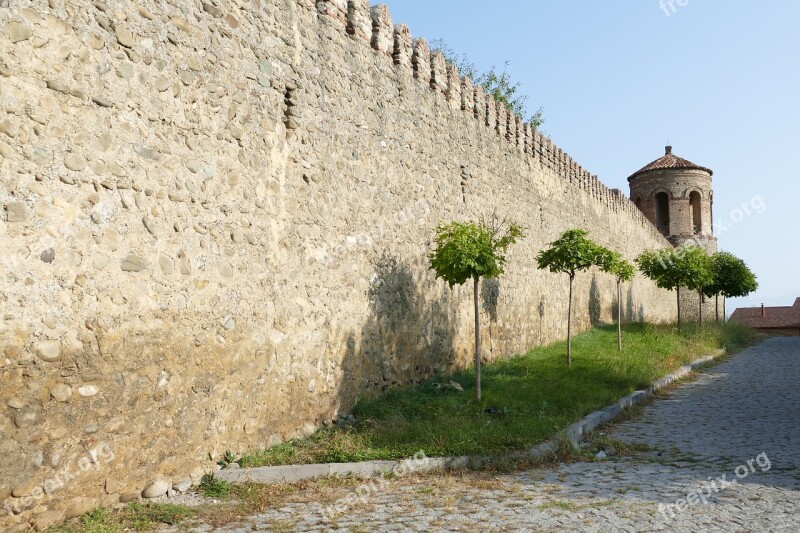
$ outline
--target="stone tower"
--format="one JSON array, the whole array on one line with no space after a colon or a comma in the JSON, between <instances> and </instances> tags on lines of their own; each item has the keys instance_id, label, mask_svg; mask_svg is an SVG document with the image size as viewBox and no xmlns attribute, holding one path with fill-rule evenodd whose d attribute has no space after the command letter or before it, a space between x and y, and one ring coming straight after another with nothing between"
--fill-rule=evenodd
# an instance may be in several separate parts
<instances>
[{"instance_id":1,"label":"stone tower","mask_svg":"<svg viewBox=\"0 0 800 533\"><path fill-rule=\"evenodd\" d=\"M652 223L676 246L691 240L703 246L710 252L716 251L716 240L713 233L713 200L712 179L713 171L674 155L671 146L667 146L665 155L647 165L629 177L630 191L630 198Z\"/></svg>"},{"instance_id":2,"label":"stone tower","mask_svg":"<svg viewBox=\"0 0 800 533\"><path fill-rule=\"evenodd\" d=\"M628 180L630 187L630 198L641 211L675 247L691 241L703 247L710 253L717 252L717 241L714 235L713 220L713 207L712 170L672 154L672 147L667 145L664 156L650 163L630 176ZM692 292L681 293L681 308L685 316L697 318L699 308L696 294ZM704 309L704 319L713 318L715 314L715 301ZM724 302L720 302L720 312L724 314Z\"/></svg>"}]
</instances>

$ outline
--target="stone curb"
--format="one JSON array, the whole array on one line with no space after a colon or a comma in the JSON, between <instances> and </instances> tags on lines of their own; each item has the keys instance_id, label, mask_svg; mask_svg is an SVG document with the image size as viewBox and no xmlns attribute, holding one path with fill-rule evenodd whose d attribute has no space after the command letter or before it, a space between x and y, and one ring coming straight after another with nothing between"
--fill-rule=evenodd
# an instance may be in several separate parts
<instances>
[{"instance_id":1,"label":"stone curb","mask_svg":"<svg viewBox=\"0 0 800 533\"><path fill-rule=\"evenodd\" d=\"M723 348L715 353L698 359L682 367L670 374L655 381L648 389L636 391L624 397L613 404L588 415L581 420L567 427L564 431L572 443L577 446L583 436L601 425L614 419L627 409L645 400L661 389L684 377L694 370L708 364L726 353Z\"/></svg>"},{"instance_id":2,"label":"stone curb","mask_svg":"<svg viewBox=\"0 0 800 533\"><path fill-rule=\"evenodd\" d=\"M539 458L555 452L558 445L553 439L539 444L530 449L489 456L466 456L431 458L399 461L383 460L343 463L273 466L250 468L223 469L214 473L214 479L235 483L255 482L267 484L298 481L333 475L353 475L366 478L385 473L395 472L404 465L415 471L443 470L482 466L490 463L524 459ZM724 349L694 361L670 374L655 381L648 389L636 391L622 398L613 404L602 409L589 414L579 421L567 427L563 432L574 445L578 445L582 437L603 424L609 422L631 407L642 402L659 390L684 377L694 370L708 364L725 353Z\"/></svg>"}]
</instances>

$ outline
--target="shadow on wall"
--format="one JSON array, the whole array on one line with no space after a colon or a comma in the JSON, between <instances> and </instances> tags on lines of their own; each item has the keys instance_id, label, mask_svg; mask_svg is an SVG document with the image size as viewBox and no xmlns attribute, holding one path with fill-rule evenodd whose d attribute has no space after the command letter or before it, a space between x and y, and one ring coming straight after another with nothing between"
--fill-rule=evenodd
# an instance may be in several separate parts
<instances>
[{"instance_id":1,"label":"shadow on wall","mask_svg":"<svg viewBox=\"0 0 800 533\"><path fill-rule=\"evenodd\" d=\"M592 327L603 325L602 318L602 305L601 298L596 276L597 275L593 274L589 292L588 309L589 316Z\"/></svg>"},{"instance_id":2,"label":"shadow on wall","mask_svg":"<svg viewBox=\"0 0 800 533\"><path fill-rule=\"evenodd\" d=\"M629 285L628 289L627 298L628 318L626 319L630 322L645 322L645 311L643 303L639 303L638 314L634 310L633 292L633 288Z\"/></svg>"},{"instance_id":3,"label":"shadow on wall","mask_svg":"<svg viewBox=\"0 0 800 533\"><path fill-rule=\"evenodd\" d=\"M622 312L622 322L625 323L644 322L644 309L643 305L639 305L638 314L634 309L633 290L631 286L628 286L624 305ZM616 320L619 305L616 298L616 294L614 294L611 307L612 321Z\"/></svg>"},{"instance_id":4,"label":"shadow on wall","mask_svg":"<svg viewBox=\"0 0 800 533\"><path fill-rule=\"evenodd\" d=\"M456 301L448 287L441 282L426 281L426 286L421 288L410 267L392 255L385 254L377 261L369 292L369 315L358 336L354 331L348 335L342 366L342 375L338 393L341 416L350 411L359 397L377 393L393 386L419 382L436 373L452 369L456 364L455 333L457 325Z\"/></svg>"},{"instance_id":5,"label":"shadow on wall","mask_svg":"<svg viewBox=\"0 0 800 533\"><path fill-rule=\"evenodd\" d=\"M634 312L633 291L632 286L629 285L627 292L626 307L626 315L625 317L626 321L631 322L635 321L634 316ZM643 317L641 317L639 321L642 321Z\"/></svg>"},{"instance_id":6,"label":"shadow on wall","mask_svg":"<svg viewBox=\"0 0 800 533\"><path fill-rule=\"evenodd\" d=\"M481 298L483 311L489 315L491 322L497 322L498 318L497 308L500 292L500 281L497 279L483 279L481 282Z\"/></svg>"}]
</instances>

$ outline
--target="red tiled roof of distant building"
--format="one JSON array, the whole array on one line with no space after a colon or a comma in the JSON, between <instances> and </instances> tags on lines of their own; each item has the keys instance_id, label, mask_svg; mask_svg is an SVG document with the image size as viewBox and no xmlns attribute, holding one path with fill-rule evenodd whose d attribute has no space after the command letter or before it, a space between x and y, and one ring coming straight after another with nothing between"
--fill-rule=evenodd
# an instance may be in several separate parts
<instances>
[{"instance_id":1,"label":"red tiled roof of distant building","mask_svg":"<svg viewBox=\"0 0 800 533\"><path fill-rule=\"evenodd\" d=\"M732 320L753 328L771 328L800 327L800 298L797 298L792 306L769 307L737 308L731 316Z\"/></svg>"},{"instance_id":2,"label":"red tiled roof of distant building","mask_svg":"<svg viewBox=\"0 0 800 533\"><path fill-rule=\"evenodd\" d=\"M671 146L667 146L665 150L665 155L647 165L630 176L628 181L639 175L653 170L674 169L680 169L701 170L713 175L713 171L709 168L698 165L688 160L679 157L673 154Z\"/></svg>"}]
</instances>

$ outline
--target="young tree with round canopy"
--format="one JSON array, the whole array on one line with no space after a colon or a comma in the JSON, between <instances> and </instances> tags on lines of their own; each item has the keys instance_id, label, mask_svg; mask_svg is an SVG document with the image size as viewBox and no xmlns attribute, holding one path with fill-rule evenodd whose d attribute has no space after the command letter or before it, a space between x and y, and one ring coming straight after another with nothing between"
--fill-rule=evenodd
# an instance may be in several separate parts
<instances>
[{"instance_id":1,"label":"young tree with round canopy","mask_svg":"<svg viewBox=\"0 0 800 533\"><path fill-rule=\"evenodd\" d=\"M616 278L617 292L617 315L618 349L622 351L622 330L621 332L622 308L622 283L631 281L635 274L635 266L628 261L618 252L604 248L602 254L601 265L601 270L612 275Z\"/></svg>"},{"instance_id":2,"label":"young tree with round canopy","mask_svg":"<svg viewBox=\"0 0 800 533\"><path fill-rule=\"evenodd\" d=\"M711 255L711 262L713 273L713 282L704 289L705 296L715 297L716 304L715 309L716 320L719 321L719 294L726 298L744 297L757 290L758 286L757 278L743 260L728 252L719 252Z\"/></svg>"},{"instance_id":3,"label":"young tree with round canopy","mask_svg":"<svg viewBox=\"0 0 800 533\"><path fill-rule=\"evenodd\" d=\"M488 279L499 277L504 271L507 249L518 240L524 237L522 229L514 224L508 224L493 217L490 222L470 223L453 222L437 226L434 250L430 256L430 269L434 271L437 277L445 280L451 288L465 283L469 279L473 279L473 288L475 327L475 345L476 391L477 399L481 400L481 372L479 302L479 282L481 278Z\"/></svg>"},{"instance_id":4,"label":"young tree with round canopy","mask_svg":"<svg viewBox=\"0 0 800 533\"><path fill-rule=\"evenodd\" d=\"M603 248L587 237L587 231L580 229L572 229L563 232L558 239L550 243L548 248L540 252L536 258L539 269L547 269L555 273L566 273L569 278L568 315L567 328L567 346L568 366L571 366L571 324L573 292L573 283L577 272L585 270L593 266L601 264L603 256Z\"/></svg>"},{"instance_id":5,"label":"young tree with round canopy","mask_svg":"<svg viewBox=\"0 0 800 533\"><path fill-rule=\"evenodd\" d=\"M682 246L672 249L646 250L635 259L640 270L649 278L655 282L658 287L677 291L678 328L682 325L680 305L680 294L681 286L698 292L699 298L700 322L702 326L702 318L703 290L713 282L713 276L710 257L704 249L692 243L688 243Z\"/></svg>"}]
</instances>

